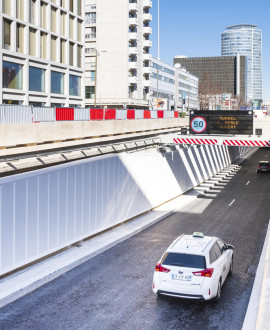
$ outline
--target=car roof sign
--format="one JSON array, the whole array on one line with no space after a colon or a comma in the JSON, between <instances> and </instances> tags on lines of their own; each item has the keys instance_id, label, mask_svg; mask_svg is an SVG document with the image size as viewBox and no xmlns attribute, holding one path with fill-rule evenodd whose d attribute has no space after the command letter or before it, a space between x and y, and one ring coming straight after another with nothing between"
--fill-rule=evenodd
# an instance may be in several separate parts
<instances>
[{"instance_id":1,"label":"car roof sign","mask_svg":"<svg viewBox=\"0 0 270 330\"><path fill-rule=\"evenodd\" d=\"M194 232L193 235L193 237L204 238L204 234L201 232Z\"/></svg>"}]
</instances>

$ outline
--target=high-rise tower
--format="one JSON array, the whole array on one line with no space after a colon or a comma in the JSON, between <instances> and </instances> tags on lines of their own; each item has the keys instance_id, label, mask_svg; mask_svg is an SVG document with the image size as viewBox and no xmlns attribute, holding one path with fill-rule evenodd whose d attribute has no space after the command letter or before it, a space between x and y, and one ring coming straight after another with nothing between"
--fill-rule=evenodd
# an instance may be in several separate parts
<instances>
[{"instance_id":1,"label":"high-rise tower","mask_svg":"<svg viewBox=\"0 0 270 330\"><path fill-rule=\"evenodd\" d=\"M245 55L247 59L247 97L248 101L252 101L254 106L260 106L262 99L262 31L257 28L257 26L249 24L242 24L240 25L236 25L226 28L226 31L221 33L222 41L222 55Z\"/></svg>"}]
</instances>

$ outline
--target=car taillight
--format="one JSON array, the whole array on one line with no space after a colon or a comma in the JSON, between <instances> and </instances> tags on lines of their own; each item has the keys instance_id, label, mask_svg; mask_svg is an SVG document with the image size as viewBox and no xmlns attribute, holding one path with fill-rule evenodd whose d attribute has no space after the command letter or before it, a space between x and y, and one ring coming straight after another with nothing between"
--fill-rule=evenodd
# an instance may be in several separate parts
<instances>
[{"instance_id":1,"label":"car taillight","mask_svg":"<svg viewBox=\"0 0 270 330\"><path fill-rule=\"evenodd\" d=\"M262 167L258 165L258 168L260 168Z\"/></svg>"},{"instance_id":2,"label":"car taillight","mask_svg":"<svg viewBox=\"0 0 270 330\"><path fill-rule=\"evenodd\" d=\"M160 265L162 264L158 263L156 266L155 271L167 273L171 271L170 270Z\"/></svg>"},{"instance_id":3,"label":"car taillight","mask_svg":"<svg viewBox=\"0 0 270 330\"><path fill-rule=\"evenodd\" d=\"M211 277L214 271L214 268L209 268L211 269L206 269L201 271L195 272L192 273L196 276L208 277Z\"/></svg>"}]
</instances>

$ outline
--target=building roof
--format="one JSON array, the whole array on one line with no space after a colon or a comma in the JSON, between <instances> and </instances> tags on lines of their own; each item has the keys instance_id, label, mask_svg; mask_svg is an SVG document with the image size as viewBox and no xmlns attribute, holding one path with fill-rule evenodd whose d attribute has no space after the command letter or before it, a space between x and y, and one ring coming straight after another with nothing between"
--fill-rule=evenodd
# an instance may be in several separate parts
<instances>
[{"instance_id":1,"label":"building roof","mask_svg":"<svg viewBox=\"0 0 270 330\"><path fill-rule=\"evenodd\" d=\"M227 27L226 29L244 29L257 28L257 27L256 25L248 24L238 24L240 25L235 25Z\"/></svg>"}]
</instances>

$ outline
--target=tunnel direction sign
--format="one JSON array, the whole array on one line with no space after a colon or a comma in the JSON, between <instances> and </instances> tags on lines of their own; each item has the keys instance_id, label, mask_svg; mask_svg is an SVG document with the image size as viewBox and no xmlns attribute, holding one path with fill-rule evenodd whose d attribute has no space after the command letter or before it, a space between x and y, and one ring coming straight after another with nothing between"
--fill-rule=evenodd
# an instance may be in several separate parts
<instances>
[{"instance_id":1,"label":"tunnel direction sign","mask_svg":"<svg viewBox=\"0 0 270 330\"><path fill-rule=\"evenodd\" d=\"M214 134L253 135L253 112L250 110L246 111L242 110L223 110L219 111L215 110L195 110L190 112L190 134L207 134L211 135Z\"/></svg>"}]
</instances>

